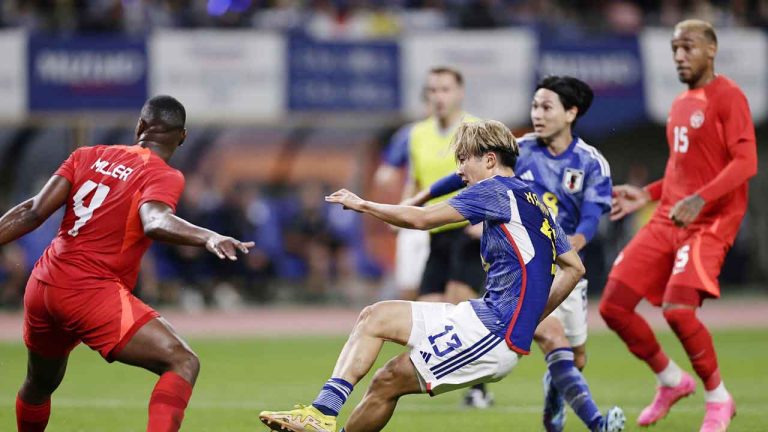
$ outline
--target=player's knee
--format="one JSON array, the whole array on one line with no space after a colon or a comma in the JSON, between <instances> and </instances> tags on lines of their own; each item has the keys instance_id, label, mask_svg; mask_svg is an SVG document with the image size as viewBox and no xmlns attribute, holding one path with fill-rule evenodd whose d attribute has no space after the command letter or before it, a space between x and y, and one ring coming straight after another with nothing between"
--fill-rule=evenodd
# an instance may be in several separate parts
<instances>
[{"instance_id":1,"label":"player's knee","mask_svg":"<svg viewBox=\"0 0 768 432\"><path fill-rule=\"evenodd\" d=\"M46 399L55 391L59 384L58 381L42 379L30 376L27 376L22 386L20 393L24 395L23 399L30 403Z\"/></svg>"},{"instance_id":2,"label":"player's knee","mask_svg":"<svg viewBox=\"0 0 768 432\"><path fill-rule=\"evenodd\" d=\"M182 343L178 341L168 346L166 350L166 367L164 372L170 370L180 375L190 381L194 381L199 374L200 366L200 361L197 355Z\"/></svg>"},{"instance_id":3,"label":"player's knee","mask_svg":"<svg viewBox=\"0 0 768 432\"><path fill-rule=\"evenodd\" d=\"M569 343L560 326L556 326L540 325L536 330L534 336L535 340L543 352L546 354L556 349L561 348L570 347Z\"/></svg>"},{"instance_id":4,"label":"player's knee","mask_svg":"<svg viewBox=\"0 0 768 432\"><path fill-rule=\"evenodd\" d=\"M377 333L377 331L384 323L385 318L382 312L382 307L380 303L377 303L372 305L367 306L360 312L356 326L358 331L360 331L366 334L370 334Z\"/></svg>"},{"instance_id":5,"label":"player's knee","mask_svg":"<svg viewBox=\"0 0 768 432\"><path fill-rule=\"evenodd\" d=\"M627 315L633 312L610 301L609 297L602 297L599 307L599 311L601 316L606 323L608 327L614 330L620 329L624 326Z\"/></svg>"},{"instance_id":6,"label":"player's knee","mask_svg":"<svg viewBox=\"0 0 768 432\"><path fill-rule=\"evenodd\" d=\"M691 308L678 308L674 307L672 308L664 308L663 312L663 316L675 333L679 334L694 323L698 323L698 320L695 314L695 309Z\"/></svg>"},{"instance_id":7,"label":"player's knee","mask_svg":"<svg viewBox=\"0 0 768 432\"><path fill-rule=\"evenodd\" d=\"M401 369L398 365L398 359L392 359L375 373L370 386L370 393L384 399L398 398L402 393L400 382L402 378Z\"/></svg>"}]
</instances>

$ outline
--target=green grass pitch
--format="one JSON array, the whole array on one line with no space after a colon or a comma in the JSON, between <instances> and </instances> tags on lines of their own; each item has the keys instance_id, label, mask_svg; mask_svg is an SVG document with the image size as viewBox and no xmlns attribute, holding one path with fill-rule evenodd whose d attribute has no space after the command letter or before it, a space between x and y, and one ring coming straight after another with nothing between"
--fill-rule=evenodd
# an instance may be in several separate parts
<instances>
[{"instance_id":1,"label":"green grass pitch","mask_svg":"<svg viewBox=\"0 0 768 432\"><path fill-rule=\"evenodd\" d=\"M261 409L288 409L295 403L310 403L329 374L344 338L315 338L192 340L191 344L201 357L202 370L182 428L187 431L266 431L256 417ZM53 399L52 417L47 430L55 432L96 431L103 432L136 431L145 429L147 401L155 380L154 376L142 370L118 364L109 365L95 353L81 346L72 354L67 375ZM542 396L540 382L544 367L541 354L537 352L524 358L508 377L491 387L496 396L496 406L487 411L468 411L459 408L460 391L432 398L416 395L403 397L387 431L538 431ZM768 431L768 371L768 330L719 330L714 336L726 385L736 398L738 414L730 431ZM654 380L645 366L631 357L613 334L592 334L588 343L589 361L586 374L597 402L603 409L610 404L618 404L624 407L629 419L627 430L640 430L633 424L637 414L652 396ZM25 371L25 351L21 343L2 343L0 347L0 431L15 431L14 398ZM667 418L652 428L652 432L698 430L703 414L703 397L700 384L695 395L679 403ZM661 334L662 344L673 357L690 372L690 367L679 344L670 333ZM362 395L369 381L363 380L342 412L341 424ZM566 431L585 431L574 414L569 412ZM400 347L387 344L377 365L401 351Z\"/></svg>"}]
</instances>

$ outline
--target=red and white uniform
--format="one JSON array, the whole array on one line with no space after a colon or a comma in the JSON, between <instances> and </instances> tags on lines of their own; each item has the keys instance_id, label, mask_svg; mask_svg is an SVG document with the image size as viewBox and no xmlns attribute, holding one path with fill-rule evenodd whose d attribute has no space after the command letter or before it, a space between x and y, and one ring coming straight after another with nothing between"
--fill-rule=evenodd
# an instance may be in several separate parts
<instances>
[{"instance_id":1,"label":"red and white uniform","mask_svg":"<svg viewBox=\"0 0 768 432\"><path fill-rule=\"evenodd\" d=\"M746 210L748 197L748 179L757 172L756 142L754 128L746 97L734 82L720 74L704 87L683 92L675 100L671 108L667 124L667 138L670 154L663 179L646 186L652 198L661 201L650 222L638 233L617 258L609 277L618 280L644 296L653 304L660 305L669 295L669 288L678 285L692 287L704 292L704 296L719 297L720 291L717 279L727 251L733 243ZM686 228L677 228L669 218L669 212L678 201L692 194L697 194L703 198L706 204L694 222Z\"/></svg>"},{"instance_id":2,"label":"red and white uniform","mask_svg":"<svg viewBox=\"0 0 768 432\"><path fill-rule=\"evenodd\" d=\"M127 342L140 327L158 314L131 294L137 279L141 258L152 242L145 236L139 214L140 206L149 201L163 202L174 209L184 188L184 176L146 148L135 146L99 146L77 149L54 174L66 178L72 185L66 205L66 211L58 234L36 264L26 288L24 340L30 349L42 355L55 356L67 355L81 340L108 359Z\"/></svg>"}]
</instances>

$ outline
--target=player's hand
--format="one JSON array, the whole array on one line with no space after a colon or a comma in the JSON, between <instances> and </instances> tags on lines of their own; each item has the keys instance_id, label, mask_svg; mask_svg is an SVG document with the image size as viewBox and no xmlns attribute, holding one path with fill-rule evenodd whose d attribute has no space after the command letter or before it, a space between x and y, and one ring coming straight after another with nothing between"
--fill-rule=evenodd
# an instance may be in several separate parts
<instances>
[{"instance_id":1,"label":"player's hand","mask_svg":"<svg viewBox=\"0 0 768 432\"><path fill-rule=\"evenodd\" d=\"M363 205L365 201L359 197L355 194L345 189L341 189L325 197L325 201L331 203L337 203L342 205L344 209L349 209L357 211L362 212Z\"/></svg>"},{"instance_id":2,"label":"player's hand","mask_svg":"<svg viewBox=\"0 0 768 432\"><path fill-rule=\"evenodd\" d=\"M699 195L693 194L677 202L670 211L669 218L679 227L685 227L694 221L701 211L705 204L705 202Z\"/></svg>"},{"instance_id":3,"label":"player's hand","mask_svg":"<svg viewBox=\"0 0 768 432\"><path fill-rule=\"evenodd\" d=\"M631 213L632 213L646 205L650 200L650 195L645 189L630 185L620 185L614 187L610 220L615 221L620 219Z\"/></svg>"},{"instance_id":4,"label":"player's hand","mask_svg":"<svg viewBox=\"0 0 768 432\"><path fill-rule=\"evenodd\" d=\"M234 238L220 235L214 233L206 242L205 246L207 250L216 255L221 259L225 259L226 258L232 261L237 261L237 256L236 254L238 250L245 254L249 253L249 249L255 246L255 242L242 242Z\"/></svg>"},{"instance_id":5,"label":"player's hand","mask_svg":"<svg viewBox=\"0 0 768 432\"><path fill-rule=\"evenodd\" d=\"M586 246L587 242L586 237L582 234L578 233L572 236L566 236L573 250L578 252Z\"/></svg>"}]
</instances>

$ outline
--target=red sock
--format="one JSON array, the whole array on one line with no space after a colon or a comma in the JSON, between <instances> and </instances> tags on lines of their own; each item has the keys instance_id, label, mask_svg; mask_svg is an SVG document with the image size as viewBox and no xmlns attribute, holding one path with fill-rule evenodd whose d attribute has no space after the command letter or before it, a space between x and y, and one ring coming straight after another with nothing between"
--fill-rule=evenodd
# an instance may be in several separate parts
<instances>
[{"instance_id":1,"label":"red sock","mask_svg":"<svg viewBox=\"0 0 768 432\"><path fill-rule=\"evenodd\" d=\"M159 379L151 395L149 406L149 416L147 432L175 432L179 430L184 416L184 411L192 394L192 385L180 376L173 372L166 372Z\"/></svg>"},{"instance_id":2,"label":"red sock","mask_svg":"<svg viewBox=\"0 0 768 432\"><path fill-rule=\"evenodd\" d=\"M600 313L609 328L616 332L636 357L646 362L655 373L661 372L669 363L669 359L663 351L649 325L640 315L635 312L635 308L642 298L629 287L613 279L608 279L600 305Z\"/></svg>"},{"instance_id":3,"label":"red sock","mask_svg":"<svg viewBox=\"0 0 768 432\"><path fill-rule=\"evenodd\" d=\"M718 386L721 380L719 375L716 355L711 335L703 324L698 320L694 309L680 308L664 310L664 316L682 344L697 374L704 383L706 390L712 390Z\"/></svg>"},{"instance_id":4,"label":"red sock","mask_svg":"<svg viewBox=\"0 0 768 432\"><path fill-rule=\"evenodd\" d=\"M34 405L26 403L17 395L16 402L16 408L17 428L19 432L43 432L47 425L50 415L50 399L41 405Z\"/></svg>"}]
</instances>

